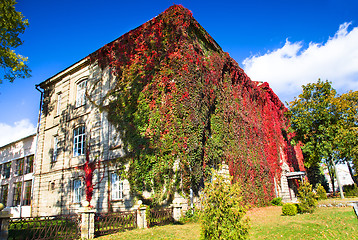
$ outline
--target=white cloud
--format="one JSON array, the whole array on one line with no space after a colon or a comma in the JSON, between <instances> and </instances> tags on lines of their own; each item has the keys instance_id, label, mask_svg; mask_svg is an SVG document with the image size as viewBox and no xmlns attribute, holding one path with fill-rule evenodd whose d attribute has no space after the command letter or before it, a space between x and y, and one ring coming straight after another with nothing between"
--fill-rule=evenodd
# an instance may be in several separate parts
<instances>
[{"instance_id":1,"label":"white cloud","mask_svg":"<svg viewBox=\"0 0 358 240\"><path fill-rule=\"evenodd\" d=\"M0 146L3 146L9 143L22 138L30 135L36 132L36 127L31 123L29 119L24 119L14 123L13 125L9 125L4 123L0 123Z\"/></svg>"},{"instance_id":2,"label":"white cloud","mask_svg":"<svg viewBox=\"0 0 358 240\"><path fill-rule=\"evenodd\" d=\"M348 28L352 23L343 23L339 28L335 35L322 44L311 42L308 47L304 49L302 42L297 42L291 43L288 39L283 47L267 53L263 55L257 55L246 58L243 62L243 68L250 78L254 81L259 81L268 82L276 94L284 101L291 101L301 93L301 86L311 82L315 82L320 78L323 80L328 80L332 82L334 88L340 92L346 92L349 90L358 90L358 27L354 27L350 32Z\"/></svg>"}]
</instances>

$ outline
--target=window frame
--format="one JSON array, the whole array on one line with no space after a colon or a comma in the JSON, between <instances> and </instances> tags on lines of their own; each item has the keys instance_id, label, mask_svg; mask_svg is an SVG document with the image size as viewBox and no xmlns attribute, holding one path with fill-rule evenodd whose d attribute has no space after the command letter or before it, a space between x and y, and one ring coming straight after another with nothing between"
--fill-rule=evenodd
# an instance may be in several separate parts
<instances>
[{"instance_id":1,"label":"window frame","mask_svg":"<svg viewBox=\"0 0 358 240\"><path fill-rule=\"evenodd\" d=\"M26 174L33 173L34 161L34 155L29 155L31 156L27 156L25 160L25 164L24 169L25 167L24 174ZM31 162L30 160L31 158Z\"/></svg>"},{"instance_id":2,"label":"window frame","mask_svg":"<svg viewBox=\"0 0 358 240\"><path fill-rule=\"evenodd\" d=\"M5 185L1 185L0 193L0 197L1 203L3 203L6 207L7 205L8 198L9 188L9 184L3 184ZM4 199L4 195L6 196ZM5 193L7 194L4 194Z\"/></svg>"},{"instance_id":3,"label":"window frame","mask_svg":"<svg viewBox=\"0 0 358 240\"><path fill-rule=\"evenodd\" d=\"M86 130L84 125L76 127L73 131L73 155L74 157L81 156L85 154L86 133ZM82 131L79 130L83 129L82 130Z\"/></svg>"},{"instance_id":4,"label":"window frame","mask_svg":"<svg viewBox=\"0 0 358 240\"><path fill-rule=\"evenodd\" d=\"M32 188L32 180L27 180L29 181L24 181L24 196L22 201L22 205L25 206L30 206L31 204Z\"/></svg>"},{"instance_id":5,"label":"window frame","mask_svg":"<svg viewBox=\"0 0 358 240\"><path fill-rule=\"evenodd\" d=\"M73 182L73 202L76 203L80 203L82 199L83 191L83 187L81 179L74 179Z\"/></svg>"},{"instance_id":6,"label":"window frame","mask_svg":"<svg viewBox=\"0 0 358 240\"><path fill-rule=\"evenodd\" d=\"M3 172L3 178L6 179L10 178L11 172L11 164L12 166L11 162L6 162L8 163L4 163Z\"/></svg>"},{"instance_id":7,"label":"window frame","mask_svg":"<svg viewBox=\"0 0 358 240\"><path fill-rule=\"evenodd\" d=\"M56 116L59 116L61 113L61 106L62 94L60 91L57 95L56 111Z\"/></svg>"},{"instance_id":8,"label":"window frame","mask_svg":"<svg viewBox=\"0 0 358 240\"><path fill-rule=\"evenodd\" d=\"M15 162L15 176L22 176L24 173L24 166L25 158L19 158L21 159L16 159Z\"/></svg>"},{"instance_id":9,"label":"window frame","mask_svg":"<svg viewBox=\"0 0 358 240\"><path fill-rule=\"evenodd\" d=\"M20 205L21 201L22 184L22 182L14 182L13 185L13 194L12 205L13 207L18 206Z\"/></svg>"},{"instance_id":10,"label":"window frame","mask_svg":"<svg viewBox=\"0 0 358 240\"><path fill-rule=\"evenodd\" d=\"M85 91L86 91L87 83L87 78L82 80L78 82L77 81L76 88L76 98L75 107L77 108L82 106L86 104Z\"/></svg>"},{"instance_id":11,"label":"window frame","mask_svg":"<svg viewBox=\"0 0 358 240\"><path fill-rule=\"evenodd\" d=\"M111 200L114 201L118 200L122 200L124 196L124 192L123 190L124 186L123 182L120 177L116 172L112 172L114 173L111 173L111 185L110 183L111 189Z\"/></svg>"},{"instance_id":12,"label":"window frame","mask_svg":"<svg viewBox=\"0 0 358 240\"><path fill-rule=\"evenodd\" d=\"M53 144L54 144L53 147L53 153L52 157L51 162L55 162L57 161L58 149L58 136L54 136L53 141L54 141Z\"/></svg>"}]
</instances>

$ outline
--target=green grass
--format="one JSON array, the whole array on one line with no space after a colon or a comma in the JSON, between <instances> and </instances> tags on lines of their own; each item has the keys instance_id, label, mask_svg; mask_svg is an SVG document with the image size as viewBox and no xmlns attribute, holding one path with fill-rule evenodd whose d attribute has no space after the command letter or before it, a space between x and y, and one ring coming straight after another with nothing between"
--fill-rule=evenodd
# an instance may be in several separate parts
<instances>
[{"instance_id":1,"label":"green grass","mask_svg":"<svg viewBox=\"0 0 358 240\"><path fill-rule=\"evenodd\" d=\"M335 239L347 239L351 240L358 239L358 221L355 215L352 207L344 207L338 208L334 207L328 208L317 208L313 214L301 214L294 216L282 216L282 207L278 206L272 206L268 207L260 208L250 210L247 215L251 220L251 232L250 239L293 239L297 240L302 239ZM138 229L101 237L97 239L103 240L116 239L131 240L138 239L142 240L155 239L163 239L174 240L199 239L200 235L200 224L191 222L181 225L169 225L160 227L156 227L148 229Z\"/></svg>"},{"instance_id":2,"label":"green grass","mask_svg":"<svg viewBox=\"0 0 358 240\"><path fill-rule=\"evenodd\" d=\"M355 215L352 207L337 208L333 207L329 208L319 208L312 214L299 214L295 216L281 216L281 207L268 207L264 208L251 210L248 214L252 222L251 239L331 239L358 239L358 221Z\"/></svg>"}]
</instances>

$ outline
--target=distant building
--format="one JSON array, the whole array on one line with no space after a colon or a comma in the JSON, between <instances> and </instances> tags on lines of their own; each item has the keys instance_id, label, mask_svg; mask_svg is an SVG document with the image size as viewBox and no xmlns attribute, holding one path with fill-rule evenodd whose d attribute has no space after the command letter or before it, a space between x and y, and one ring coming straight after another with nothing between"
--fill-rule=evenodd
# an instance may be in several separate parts
<instances>
[{"instance_id":1,"label":"distant building","mask_svg":"<svg viewBox=\"0 0 358 240\"><path fill-rule=\"evenodd\" d=\"M1 174L0 179L0 202L3 203L13 216L14 217L31 217L32 191L34 176L33 172L34 170L34 158L36 147L36 135L34 134L0 147L0 170Z\"/></svg>"},{"instance_id":2,"label":"distant building","mask_svg":"<svg viewBox=\"0 0 358 240\"><path fill-rule=\"evenodd\" d=\"M338 172L338 176L342 187L345 185L349 185L354 184L354 182L351 176L347 165L345 164L338 164L336 165ZM324 164L323 166L323 172L328 183L330 192L333 192L333 189L331 180L327 167L326 168ZM334 179L335 191L339 191L339 188L338 183L336 178Z\"/></svg>"}]
</instances>

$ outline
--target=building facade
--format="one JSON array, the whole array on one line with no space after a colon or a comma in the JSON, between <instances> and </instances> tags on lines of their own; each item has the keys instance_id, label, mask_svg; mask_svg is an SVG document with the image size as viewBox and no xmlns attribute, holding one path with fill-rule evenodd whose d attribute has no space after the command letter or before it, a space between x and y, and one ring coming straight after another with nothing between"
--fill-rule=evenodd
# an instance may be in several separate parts
<instances>
[{"instance_id":1,"label":"building facade","mask_svg":"<svg viewBox=\"0 0 358 240\"><path fill-rule=\"evenodd\" d=\"M29 136L8 144L4 146L0 147L0 169L1 173L0 180L0 200L14 217L31 217L32 194L34 177L34 157L36 149L36 135L34 134Z\"/></svg>"},{"instance_id":2,"label":"building facade","mask_svg":"<svg viewBox=\"0 0 358 240\"><path fill-rule=\"evenodd\" d=\"M144 181L154 189L155 184L166 182L170 186L181 186L183 192L192 192L192 185L199 186L204 180L204 175L190 179L190 173L202 168L216 166L223 162L228 165L230 174L247 187L247 195L257 203L267 202L275 196L293 196L295 179L302 178L303 162L299 155L301 148L291 146L286 131L284 106L266 83L258 84L250 80L233 59L229 57L196 21L188 10L176 5L151 20L41 83L39 87L43 90L42 109L38 138L32 214L37 216L73 213L81 206L85 196L84 166L87 151L91 162L95 162L93 199L90 203L98 212L132 209L136 201L130 190L129 181L121 177L121 173L133 166L117 159L126 160L136 150L140 151L146 147L140 140L146 140L148 148L162 148L153 154L153 158L137 158L130 163L138 164L133 172L141 167L143 159L148 160L148 169L140 169L142 174L129 174L131 182L136 182L136 178ZM122 128L121 133L135 132L141 139L126 146L125 138L112 123L119 124L110 113L115 111L116 104L131 106L125 112L126 116L119 121L128 128ZM140 127L125 118L131 118L146 90L148 94L141 105L143 112L136 112ZM137 191L150 199L151 193L142 184ZM178 193L172 193L178 202L187 203ZM204 154L211 149L219 149L212 157ZM141 178L151 170L152 178ZM214 123L224 130L215 132ZM174 174L165 179L162 175L169 172ZM161 164L155 166L154 159ZM199 192L200 186L193 190ZM117 98L123 98L120 103Z\"/></svg>"}]
</instances>

